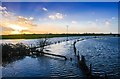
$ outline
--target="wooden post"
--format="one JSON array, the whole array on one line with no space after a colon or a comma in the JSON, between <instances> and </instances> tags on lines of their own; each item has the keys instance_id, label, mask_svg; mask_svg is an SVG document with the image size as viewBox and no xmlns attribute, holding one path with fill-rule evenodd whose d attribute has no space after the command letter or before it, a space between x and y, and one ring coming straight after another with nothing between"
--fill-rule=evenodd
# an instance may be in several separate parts
<instances>
[{"instance_id":1,"label":"wooden post","mask_svg":"<svg viewBox=\"0 0 120 79\"><path fill-rule=\"evenodd\" d=\"M79 62L80 61L80 57L78 52L77 58Z\"/></svg>"},{"instance_id":2,"label":"wooden post","mask_svg":"<svg viewBox=\"0 0 120 79\"><path fill-rule=\"evenodd\" d=\"M70 61L72 61L72 58L70 58Z\"/></svg>"},{"instance_id":3,"label":"wooden post","mask_svg":"<svg viewBox=\"0 0 120 79\"><path fill-rule=\"evenodd\" d=\"M78 56L79 55L79 51L77 51Z\"/></svg>"},{"instance_id":4,"label":"wooden post","mask_svg":"<svg viewBox=\"0 0 120 79\"><path fill-rule=\"evenodd\" d=\"M108 79L106 72L105 74L105 79Z\"/></svg>"},{"instance_id":5,"label":"wooden post","mask_svg":"<svg viewBox=\"0 0 120 79\"><path fill-rule=\"evenodd\" d=\"M92 64L90 64L90 76L92 76Z\"/></svg>"},{"instance_id":6,"label":"wooden post","mask_svg":"<svg viewBox=\"0 0 120 79\"><path fill-rule=\"evenodd\" d=\"M32 49L32 45L31 43L31 47Z\"/></svg>"},{"instance_id":7,"label":"wooden post","mask_svg":"<svg viewBox=\"0 0 120 79\"><path fill-rule=\"evenodd\" d=\"M75 48L76 40L73 45L74 47L74 52L76 56L76 46Z\"/></svg>"},{"instance_id":8,"label":"wooden post","mask_svg":"<svg viewBox=\"0 0 120 79\"><path fill-rule=\"evenodd\" d=\"M85 60L85 59L83 55L81 55L81 60L84 64Z\"/></svg>"}]
</instances>

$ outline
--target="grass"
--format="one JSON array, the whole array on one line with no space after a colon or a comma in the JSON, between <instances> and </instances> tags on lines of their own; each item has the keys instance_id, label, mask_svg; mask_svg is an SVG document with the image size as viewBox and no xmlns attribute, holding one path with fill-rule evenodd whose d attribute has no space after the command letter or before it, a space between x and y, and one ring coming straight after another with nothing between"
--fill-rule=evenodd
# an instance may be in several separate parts
<instances>
[{"instance_id":1,"label":"grass","mask_svg":"<svg viewBox=\"0 0 120 79\"><path fill-rule=\"evenodd\" d=\"M19 58L21 55L22 57L28 55L30 51L29 52L29 47L21 43L15 44L8 43L8 45L6 42L5 44L1 44L0 46L2 46L2 60L3 62L13 60L14 56L15 58Z\"/></svg>"},{"instance_id":2,"label":"grass","mask_svg":"<svg viewBox=\"0 0 120 79\"><path fill-rule=\"evenodd\" d=\"M9 63L17 60L22 59L26 56L33 56L34 54L35 53L31 51L36 50L36 46L34 47L29 46L22 43L13 44L11 43L2 43L3 44L0 44L1 49L2 47L2 61L4 66L6 64L4 63ZM50 43L46 40L49 40L46 38L44 39L40 40L36 42L37 44L37 49L39 47L41 49L40 52L44 52L42 51L46 48L43 48ZM37 56L39 54L38 52Z\"/></svg>"},{"instance_id":3,"label":"grass","mask_svg":"<svg viewBox=\"0 0 120 79\"><path fill-rule=\"evenodd\" d=\"M46 38L60 37L74 36L104 36L108 35L119 36L119 34L95 34L91 33L93 34L20 34L16 35L18 34L14 35L1 35L2 39L34 39L43 38L48 37Z\"/></svg>"}]
</instances>

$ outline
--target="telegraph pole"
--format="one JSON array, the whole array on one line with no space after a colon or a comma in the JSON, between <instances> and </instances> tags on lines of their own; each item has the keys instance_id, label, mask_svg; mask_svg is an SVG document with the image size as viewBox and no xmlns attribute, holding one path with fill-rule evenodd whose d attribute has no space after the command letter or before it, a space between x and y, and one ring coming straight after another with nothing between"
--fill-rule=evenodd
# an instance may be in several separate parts
<instances>
[{"instance_id":1,"label":"telegraph pole","mask_svg":"<svg viewBox=\"0 0 120 79\"><path fill-rule=\"evenodd\" d=\"M67 42L68 40L68 25L66 25L67 31Z\"/></svg>"}]
</instances>

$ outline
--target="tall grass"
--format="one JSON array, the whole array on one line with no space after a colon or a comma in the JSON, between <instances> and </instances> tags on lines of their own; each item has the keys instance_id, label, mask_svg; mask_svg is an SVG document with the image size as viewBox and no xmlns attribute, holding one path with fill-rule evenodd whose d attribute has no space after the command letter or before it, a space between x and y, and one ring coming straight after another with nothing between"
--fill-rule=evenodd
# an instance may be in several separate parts
<instances>
[{"instance_id":1,"label":"tall grass","mask_svg":"<svg viewBox=\"0 0 120 79\"><path fill-rule=\"evenodd\" d=\"M43 52L44 48L45 49L44 47L48 45L49 45L48 39L46 38L43 39L41 39L36 42L38 44L36 46L32 47L26 45L22 43L13 44L9 43L4 43L0 44L0 47L2 47L2 62L5 63L3 62L7 63L5 62L11 62L25 57L26 56L31 56L36 55L33 53L33 52L39 49L37 49L37 48L41 49L38 51ZM36 54L37 55L39 55L39 53Z\"/></svg>"},{"instance_id":2,"label":"tall grass","mask_svg":"<svg viewBox=\"0 0 120 79\"><path fill-rule=\"evenodd\" d=\"M13 44L9 43L7 43L9 44L5 43L0 45L2 48L2 62L5 62L15 60L13 59L23 57L27 55L28 55L30 51L28 46L27 46L22 43Z\"/></svg>"}]
</instances>

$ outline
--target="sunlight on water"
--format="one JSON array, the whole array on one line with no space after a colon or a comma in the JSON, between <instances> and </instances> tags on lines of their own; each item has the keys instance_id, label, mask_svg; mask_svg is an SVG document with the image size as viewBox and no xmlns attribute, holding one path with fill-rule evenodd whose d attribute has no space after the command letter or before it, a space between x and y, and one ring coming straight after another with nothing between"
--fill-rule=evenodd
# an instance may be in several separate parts
<instances>
[{"instance_id":1,"label":"sunlight on water","mask_svg":"<svg viewBox=\"0 0 120 79\"><path fill-rule=\"evenodd\" d=\"M23 76L30 77L32 76L37 77L65 77L65 78L69 76L74 77L84 77L84 76L82 72L78 66L76 60L75 62L73 47L73 42L75 39L76 38L72 39L72 37L71 36L71 41L58 43L50 45L45 47L45 52L54 54L66 56L68 59L67 61L61 58L47 55L36 57L31 57L27 56L15 61L10 63L3 67L2 72L3 70L3 74L1 74L5 77L25 77ZM80 55L84 55L86 59L86 60L88 66L91 62L92 64L92 68L93 74L97 74L104 75L104 73L107 73L110 78L111 79L120 74L118 69L120 69L120 66L117 61L118 61L118 38L116 37L102 37L100 38L88 39L81 41L77 42L76 46L79 51ZM21 42L29 45L34 43L39 39L36 39L32 40L18 40L15 42L13 43ZM65 40L67 38L53 38L54 42L59 41ZM11 42L6 40L5 40L4 42ZM69 59L71 58L74 60L70 61ZM84 37L78 37L81 38L86 38ZM53 40L51 39L50 39L51 41ZM13 41L15 41L14 39Z\"/></svg>"},{"instance_id":2,"label":"sunlight on water","mask_svg":"<svg viewBox=\"0 0 120 79\"><path fill-rule=\"evenodd\" d=\"M6 39L2 39L0 43L0 44L3 43L12 43L13 44L20 43L26 39L11 39L13 40L9 39L5 40Z\"/></svg>"},{"instance_id":3,"label":"sunlight on water","mask_svg":"<svg viewBox=\"0 0 120 79\"><path fill-rule=\"evenodd\" d=\"M120 71L118 71L120 64L119 66L118 59L118 54L119 56L118 51L119 53L118 47L119 43L118 45L118 40L119 38L114 37L112 38L107 38L95 39L91 39L87 40L77 43L77 49L79 49L80 53L81 54L85 56L86 58L87 63L89 64L91 63L93 67L93 73L95 73L99 74L104 75L104 73L107 73L111 78L111 79L115 77L116 75L117 77L119 73L118 72Z\"/></svg>"},{"instance_id":4,"label":"sunlight on water","mask_svg":"<svg viewBox=\"0 0 120 79\"><path fill-rule=\"evenodd\" d=\"M28 77L34 76L37 77L39 76L40 77L68 77L72 76L70 77L84 77L84 76L80 70L76 65L75 61L72 61L72 62L69 60L65 61L64 59L45 55L46 56L41 56L36 58L26 57L22 59L9 64L3 68L3 76L12 77L10 76L21 77L25 76ZM63 42L63 43L51 45L52 46L49 46L45 47L49 49L47 50L51 50L47 52L51 53L67 56L68 58L70 57L74 57L74 55L71 45L72 42L69 42L69 45L67 42Z\"/></svg>"}]
</instances>

